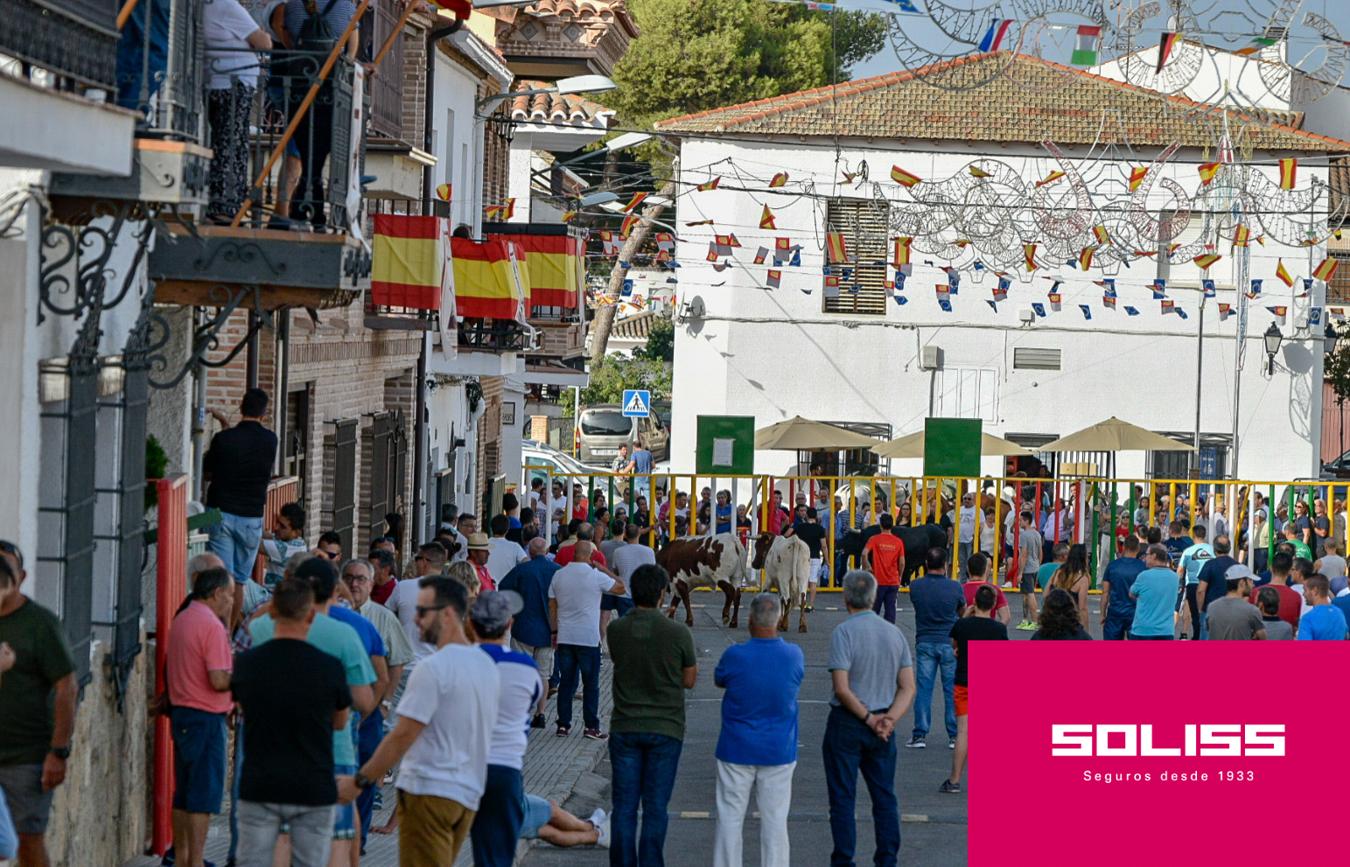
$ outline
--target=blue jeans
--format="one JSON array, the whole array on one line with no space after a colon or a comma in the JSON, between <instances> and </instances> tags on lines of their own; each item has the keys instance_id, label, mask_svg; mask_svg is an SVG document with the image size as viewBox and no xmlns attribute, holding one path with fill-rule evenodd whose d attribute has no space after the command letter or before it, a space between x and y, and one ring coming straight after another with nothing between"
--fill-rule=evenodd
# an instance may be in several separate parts
<instances>
[{"instance_id":1,"label":"blue jeans","mask_svg":"<svg viewBox=\"0 0 1350 867\"><path fill-rule=\"evenodd\" d=\"M361 719L361 723L357 731L357 745L358 767L365 764L373 755L384 736L384 720L381 710L376 711ZM371 786L361 791L355 802L359 814L360 828L359 838L360 846L364 849L372 822L374 805L377 787Z\"/></svg>"},{"instance_id":2,"label":"blue jeans","mask_svg":"<svg viewBox=\"0 0 1350 867\"><path fill-rule=\"evenodd\" d=\"M1107 620L1103 623L1103 640L1124 640L1132 624L1132 618L1128 619L1115 617L1108 614Z\"/></svg>"},{"instance_id":3,"label":"blue jeans","mask_svg":"<svg viewBox=\"0 0 1350 867\"><path fill-rule=\"evenodd\" d=\"M263 518L242 517L222 512L221 521L210 528L208 550L218 555L237 583L250 581L262 536Z\"/></svg>"},{"instance_id":4,"label":"blue jeans","mask_svg":"<svg viewBox=\"0 0 1350 867\"><path fill-rule=\"evenodd\" d=\"M507 766L488 764L485 789L471 827L470 833L474 867L511 867L515 860L516 846L524 819L525 796L521 771Z\"/></svg>"},{"instance_id":5,"label":"blue jeans","mask_svg":"<svg viewBox=\"0 0 1350 867\"><path fill-rule=\"evenodd\" d=\"M144 118L154 97L162 82L166 70L169 35L170 0L147 0L137 5L123 27L116 52L117 105L135 111ZM150 17L148 45L146 38L146 19L148 13Z\"/></svg>"},{"instance_id":6,"label":"blue jeans","mask_svg":"<svg viewBox=\"0 0 1350 867\"><path fill-rule=\"evenodd\" d=\"M922 739L928 734L931 722L931 695L937 670L941 668L942 685L945 710L945 724L949 738L955 740L957 733L957 727L954 700L954 682L956 663L954 650L950 644L923 642L915 645L917 693L914 704L914 722L913 737Z\"/></svg>"},{"instance_id":7,"label":"blue jeans","mask_svg":"<svg viewBox=\"0 0 1350 867\"><path fill-rule=\"evenodd\" d=\"M171 713L172 738L174 747L175 788L172 809L194 813L219 814L225 783L226 759L226 715L222 713L211 713L188 707L174 707Z\"/></svg>"},{"instance_id":8,"label":"blue jeans","mask_svg":"<svg viewBox=\"0 0 1350 867\"><path fill-rule=\"evenodd\" d=\"M683 742L669 736L653 733L610 733L609 754L612 770L612 797L610 867L664 867L663 849L668 823L667 806L672 793ZM639 801L643 817L640 837L637 828Z\"/></svg>"},{"instance_id":9,"label":"blue jeans","mask_svg":"<svg viewBox=\"0 0 1350 867\"><path fill-rule=\"evenodd\" d=\"M823 755L829 804L829 815L833 844L830 867L853 867L856 844L855 820L857 776L861 772L871 800L875 835L874 863L879 867L896 867L901 838L898 802L895 794L896 754L895 739L880 740L861 720L841 708L832 707L827 722L823 745Z\"/></svg>"},{"instance_id":10,"label":"blue jeans","mask_svg":"<svg viewBox=\"0 0 1350 867\"><path fill-rule=\"evenodd\" d=\"M896 612L899 586L895 585L878 585L876 589L876 596L873 608L874 612L883 616L885 620L893 624L896 622Z\"/></svg>"},{"instance_id":11,"label":"blue jeans","mask_svg":"<svg viewBox=\"0 0 1350 867\"><path fill-rule=\"evenodd\" d=\"M1196 612L1196 616L1198 620L1199 630L1199 640L1208 640L1209 636L1206 611L1201 610Z\"/></svg>"},{"instance_id":12,"label":"blue jeans","mask_svg":"<svg viewBox=\"0 0 1350 867\"><path fill-rule=\"evenodd\" d=\"M555 658L561 674L557 703L558 724L570 727L572 723L572 705L579 674L583 689L583 720L586 729L598 729L600 725L598 714L599 708L600 647L559 644L555 652Z\"/></svg>"}]
</instances>

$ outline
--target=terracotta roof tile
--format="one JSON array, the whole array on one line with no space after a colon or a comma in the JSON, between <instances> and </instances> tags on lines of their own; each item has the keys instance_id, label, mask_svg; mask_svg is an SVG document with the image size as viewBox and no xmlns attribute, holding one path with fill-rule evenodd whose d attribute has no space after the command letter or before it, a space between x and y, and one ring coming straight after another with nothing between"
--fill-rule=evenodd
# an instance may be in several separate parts
<instances>
[{"instance_id":1,"label":"terracotta roof tile","mask_svg":"<svg viewBox=\"0 0 1350 867\"><path fill-rule=\"evenodd\" d=\"M539 16L555 16L566 19L575 18L599 18L607 21L612 19L617 12L625 9L625 4L620 0L609 1L605 0L539 0L525 8L525 12Z\"/></svg>"},{"instance_id":2,"label":"terracotta roof tile","mask_svg":"<svg viewBox=\"0 0 1350 867\"><path fill-rule=\"evenodd\" d=\"M555 93L518 94L510 100L510 113L512 120L559 125L589 126L605 130L614 114L613 110L579 95L560 95ZM517 80L512 87L513 91L541 90L550 86L549 82L533 80Z\"/></svg>"},{"instance_id":3,"label":"terracotta roof tile","mask_svg":"<svg viewBox=\"0 0 1350 867\"><path fill-rule=\"evenodd\" d=\"M1087 144L1116 141L1134 146L1214 147L1219 139L1222 116L1185 97L1169 97L1132 85L1028 55L1001 52L963 57L914 72L904 71L705 111L658 122L657 129L673 133L730 133L773 136L842 136L893 139L1038 142L1048 140L1061 144ZM1302 117L1298 112L1229 113L1229 124L1241 127L1239 145L1269 151L1350 153L1350 142L1298 130ZM992 80L966 89L943 89L919 79L923 76L963 75L966 81ZM980 68L985 64L1007 65L1000 73Z\"/></svg>"}]
</instances>

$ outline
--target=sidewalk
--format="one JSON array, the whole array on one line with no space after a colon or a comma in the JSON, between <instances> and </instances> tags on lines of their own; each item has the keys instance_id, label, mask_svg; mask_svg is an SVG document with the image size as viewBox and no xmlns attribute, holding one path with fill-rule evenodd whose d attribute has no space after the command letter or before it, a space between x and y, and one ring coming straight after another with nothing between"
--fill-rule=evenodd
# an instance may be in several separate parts
<instances>
[{"instance_id":1,"label":"sidewalk","mask_svg":"<svg viewBox=\"0 0 1350 867\"><path fill-rule=\"evenodd\" d=\"M562 739L555 736L556 699L549 699L546 715L548 723L545 729L531 729L524 768L524 787L527 792L561 803L567 800L580 779L596 767L606 753L605 743L582 738L579 726L574 726L572 737ZM382 835L371 833L361 864L365 867L398 867L397 834ZM223 814L214 818L208 833L206 857L220 867L224 867L229 845L228 815ZM611 663L606 656L602 661L600 680L600 719L607 726L612 706L611 693ZM383 789L384 809L376 813L373 824L377 828L390 818L397 798L395 787L391 785ZM147 856L127 862L123 867L157 867L160 859ZM467 841L454 867L468 867L472 861ZM521 841L517 858L521 857L533 842ZM579 701L574 703L574 714L580 714Z\"/></svg>"}]
</instances>

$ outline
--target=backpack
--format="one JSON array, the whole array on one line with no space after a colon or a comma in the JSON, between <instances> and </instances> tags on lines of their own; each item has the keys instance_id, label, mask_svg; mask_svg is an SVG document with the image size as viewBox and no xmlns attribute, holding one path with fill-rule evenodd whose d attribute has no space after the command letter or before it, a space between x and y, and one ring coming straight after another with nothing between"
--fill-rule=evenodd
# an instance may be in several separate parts
<instances>
[{"instance_id":1,"label":"backpack","mask_svg":"<svg viewBox=\"0 0 1350 867\"><path fill-rule=\"evenodd\" d=\"M329 0L320 12L316 0L306 0L305 6L309 15L301 26L297 39L297 50L329 54L337 41L341 31L334 32L327 17L337 0Z\"/></svg>"}]
</instances>

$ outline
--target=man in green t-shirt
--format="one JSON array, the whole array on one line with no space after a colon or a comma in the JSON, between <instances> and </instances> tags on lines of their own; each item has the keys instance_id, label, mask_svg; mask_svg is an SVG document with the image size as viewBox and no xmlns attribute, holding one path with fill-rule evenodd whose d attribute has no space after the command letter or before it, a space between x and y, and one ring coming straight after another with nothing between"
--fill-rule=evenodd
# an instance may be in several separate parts
<instances>
[{"instance_id":1,"label":"man in green t-shirt","mask_svg":"<svg viewBox=\"0 0 1350 867\"><path fill-rule=\"evenodd\" d=\"M645 861L663 848L667 825L666 806L672 792L685 729L685 691L694 687L697 675L697 661L690 629L659 613L670 577L662 567L652 564L639 566L631 575L630 584L635 610L609 625L607 639L614 665L612 674L613 704L609 749L612 771L611 851L619 863L637 863L638 838L637 815L640 800L643 808L642 849Z\"/></svg>"},{"instance_id":2,"label":"man in green t-shirt","mask_svg":"<svg viewBox=\"0 0 1350 867\"><path fill-rule=\"evenodd\" d=\"M72 656L57 615L21 595L20 588L25 576L21 550L11 543L0 541L0 646L7 646L15 662L0 678L0 784L19 838L19 862L27 867L45 867L49 865L44 840L54 789L64 781L74 725L77 691Z\"/></svg>"}]
</instances>

